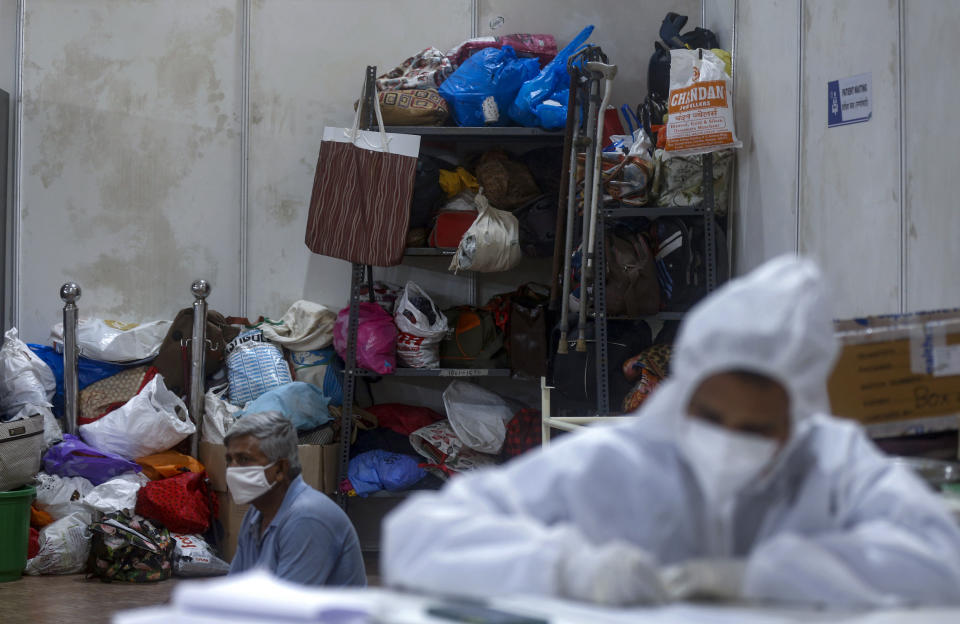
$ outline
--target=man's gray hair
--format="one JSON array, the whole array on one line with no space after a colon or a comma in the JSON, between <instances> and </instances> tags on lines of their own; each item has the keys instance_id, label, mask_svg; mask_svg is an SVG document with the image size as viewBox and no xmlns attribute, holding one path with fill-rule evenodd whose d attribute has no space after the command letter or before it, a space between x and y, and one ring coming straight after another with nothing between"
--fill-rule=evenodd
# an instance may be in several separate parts
<instances>
[{"instance_id":1,"label":"man's gray hair","mask_svg":"<svg viewBox=\"0 0 960 624\"><path fill-rule=\"evenodd\" d=\"M281 459L287 459L290 467L288 474L293 479L301 473L301 467L297 448L298 440L296 429L290 420L280 412L273 411L245 414L232 425L224 439L224 446L228 445L231 439L247 435L251 435L258 439L260 448L271 463Z\"/></svg>"}]
</instances>

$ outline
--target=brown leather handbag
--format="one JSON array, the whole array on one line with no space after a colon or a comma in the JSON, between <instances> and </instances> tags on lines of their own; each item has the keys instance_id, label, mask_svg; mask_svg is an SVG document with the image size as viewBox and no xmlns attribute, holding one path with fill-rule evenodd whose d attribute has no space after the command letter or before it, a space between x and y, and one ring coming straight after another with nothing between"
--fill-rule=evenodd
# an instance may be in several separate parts
<instances>
[{"instance_id":1,"label":"brown leather handbag","mask_svg":"<svg viewBox=\"0 0 960 624\"><path fill-rule=\"evenodd\" d=\"M623 229L619 229L606 235L606 293L607 313L611 316L628 316L632 317L656 314L660 308L660 289L654 257L650 247L643 235Z\"/></svg>"}]
</instances>

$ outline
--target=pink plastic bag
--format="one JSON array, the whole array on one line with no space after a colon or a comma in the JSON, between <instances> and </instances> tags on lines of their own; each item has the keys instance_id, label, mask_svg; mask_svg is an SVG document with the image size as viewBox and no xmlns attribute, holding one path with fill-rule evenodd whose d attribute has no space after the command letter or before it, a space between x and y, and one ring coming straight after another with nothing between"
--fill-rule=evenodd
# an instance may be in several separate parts
<instances>
[{"instance_id":1,"label":"pink plastic bag","mask_svg":"<svg viewBox=\"0 0 960 624\"><path fill-rule=\"evenodd\" d=\"M542 68L558 54L557 44L553 35L545 34L510 34L496 37L490 36L468 39L449 51L447 55L454 67L458 67L468 58L479 50L491 47L501 48L505 45L512 46L518 57L534 57L538 59Z\"/></svg>"},{"instance_id":2,"label":"pink plastic bag","mask_svg":"<svg viewBox=\"0 0 960 624\"><path fill-rule=\"evenodd\" d=\"M362 301L359 305L359 322L357 342L357 365L380 374L393 374L396 366L396 352L397 330L392 317L377 304ZM349 308L345 308L339 312L334 329L334 346L337 353L346 360L347 333L349 320Z\"/></svg>"}]
</instances>

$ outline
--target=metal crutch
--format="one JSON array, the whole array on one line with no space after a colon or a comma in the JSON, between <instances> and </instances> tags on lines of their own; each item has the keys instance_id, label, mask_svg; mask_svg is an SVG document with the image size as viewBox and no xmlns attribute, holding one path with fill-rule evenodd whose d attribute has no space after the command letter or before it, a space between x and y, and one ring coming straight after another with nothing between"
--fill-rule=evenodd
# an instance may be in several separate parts
<instances>
[{"instance_id":1,"label":"metal crutch","mask_svg":"<svg viewBox=\"0 0 960 624\"><path fill-rule=\"evenodd\" d=\"M193 418L196 430L191 439L191 454L195 457L199 457L199 446L202 425L204 404L205 361L206 351L206 330L207 308L206 299L212 289L206 280L200 279L193 282L191 286L191 291L195 299L193 305L193 326L191 342L190 400L190 414Z\"/></svg>"},{"instance_id":2,"label":"metal crutch","mask_svg":"<svg viewBox=\"0 0 960 624\"><path fill-rule=\"evenodd\" d=\"M593 269L597 219L597 213L599 209L600 191L602 184L602 141L605 118L604 114L610 99L612 82L617 72L617 66L598 62L587 62L586 66L588 70L602 75L604 82L604 91L597 123L597 141L594 151L595 162L594 166L595 176L594 185L591 192L590 213L589 236L585 237L587 241L585 253L585 272L591 279Z\"/></svg>"},{"instance_id":3,"label":"metal crutch","mask_svg":"<svg viewBox=\"0 0 960 624\"><path fill-rule=\"evenodd\" d=\"M75 302L81 297L81 288L74 282L67 282L60 288L60 297L65 303L63 310L63 361L65 421L65 432L75 436L77 432L78 404L78 360L79 354L77 341L78 319L78 308Z\"/></svg>"},{"instance_id":4,"label":"metal crutch","mask_svg":"<svg viewBox=\"0 0 960 624\"><path fill-rule=\"evenodd\" d=\"M568 107L568 115L573 116L572 136L570 142L568 171L567 208L565 234L564 259L562 281L560 336L557 352L563 354L568 353L568 344L567 339L569 319L569 308L568 303L571 287L570 278L576 210L577 206L576 187L577 152L581 149L584 138L581 129L582 120L580 112L580 107L576 102L575 91L580 89L579 83L582 78L574 66L571 59L567 66L571 76L571 99L574 103L573 107Z\"/></svg>"},{"instance_id":5,"label":"metal crutch","mask_svg":"<svg viewBox=\"0 0 960 624\"><path fill-rule=\"evenodd\" d=\"M583 201L583 226L581 239L582 255L580 293L580 302L578 324L578 336L576 346L578 352L587 352L586 329L586 319L588 303L587 291L588 287L588 276L585 269L587 235L589 230L591 210L589 204L590 190L594 186L597 173L594 168L597 159L590 153L585 155L585 167ZM599 98L599 80L594 76L589 76L588 90L589 104L586 121L586 142L589 150L597 150L598 139L596 135Z\"/></svg>"}]
</instances>

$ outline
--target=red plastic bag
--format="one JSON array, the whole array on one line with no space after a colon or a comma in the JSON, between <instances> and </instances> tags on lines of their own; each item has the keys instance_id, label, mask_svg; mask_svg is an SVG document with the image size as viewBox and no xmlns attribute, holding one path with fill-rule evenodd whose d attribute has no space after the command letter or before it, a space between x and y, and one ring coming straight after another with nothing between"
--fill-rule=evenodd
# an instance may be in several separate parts
<instances>
[{"instance_id":1,"label":"red plastic bag","mask_svg":"<svg viewBox=\"0 0 960 624\"><path fill-rule=\"evenodd\" d=\"M357 341L357 365L380 374L392 374L396 367L396 354L397 332L392 316L376 303L362 302L359 305L359 321ZM349 308L344 308L339 312L335 325L333 338L335 350L346 361L347 334L349 319Z\"/></svg>"},{"instance_id":2,"label":"red plastic bag","mask_svg":"<svg viewBox=\"0 0 960 624\"><path fill-rule=\"evenodd\" d=\"M370 406L367 411L376 416L380 427L388 428L403 435L408 436L417 430L443 419L442 415L429 408L395 403Z\"/></svg>"},{"instance_id":3,"label":"red plastic bag","mask_svg":"<svg viewBox=\"0 0 960 624\"><path fill-rule=\"evenodd\" d=\"M40 549L39 542L39 531L31 526L29 529L29 535L27 559L33 559L38 554Z\"/></svg>"},{"instance_id":4,"label":"red plastic bag","mask_svg":"<svg viewBox=\"0 0 960 624\"><path fill-rule=\"evenodd\" d=\"M506 436L502 450L503 454L508 457L515 457L535 448L542 444L542 420L540 411L535 409L523 409L507 424Z\"/></svg>"},{"instance_id":5,"label":"red plastic bag","mask_svg":"<svg viewBox=\"0 0 960 624\"><path fill-rule=\"evenodd\" d=\"M177 476L148 483L139 490L135 513L162 524L173 533L194 534L203 534L208 530L211 519L219 513L218 501L208 486L206 471L199 473L185 473Z\"/></svg>"}]
</instances>

